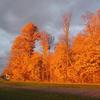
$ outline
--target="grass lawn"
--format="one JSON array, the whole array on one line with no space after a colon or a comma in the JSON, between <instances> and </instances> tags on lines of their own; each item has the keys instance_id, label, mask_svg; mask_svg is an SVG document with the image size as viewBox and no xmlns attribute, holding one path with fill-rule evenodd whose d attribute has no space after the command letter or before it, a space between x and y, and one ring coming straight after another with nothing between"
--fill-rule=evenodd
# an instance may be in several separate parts
<instances>
[{"instance_id":1,"label":"grass lawn","mask_svg":"<svg viewBox=\"0 0 100 100\"><path fill-rule=\"evenodd\" d=\"M17 89L7 88L0 88L0 100L100 100L98 99L87 97L78 96L67 94L52 93L39 92L30 90Z\"/></svg>"},{"instance_id":2,"label":"grass lawn","mask_svg":"<svg viewBox=\"0 0 100 100\"><path fill-rule=\"evenodd\" d=\"M54 87L58 88L56 87L60 88L58 87L71 88L92 88L90 89L100 88L100 84L69 84L71 83L67 84L66 83L64 84L50 83L44 83L30 82L22 82L10 81L0 80L0 84L3 84L17 86L29 86L39 88L37 87L41 88L39 87L43 88Z\"/></svg>"},{"instance_id":3,"label":"grass lawn","mask_svg":"<svg viewBox=\"0 0 100 100\"><path fill-rule=\"evenodd\" d=\"M100 88L100 85L89 85L85 84L87 85L71 84L54 84L50 83L52 84L46 83L41 83L25 82L16 82L6 81L0 80L0 100L19 100L17 99L22 100L98 100L100 99L90 97L86 97L78 95L66 94L68 93L64 94L66 93L55 93L40 91L35 91L30 89L16 88L12 88L12 86L15 87L13 86L17 87L15 86L22 87L22 86L26 87L28 86L38 88L48 88L49 90L49 87L53 87L60 88L58 87L71 88L92 88L92 90L95 88ZM2 87L2 85L8 85L11 87Z\"/></svg>"}]
</instances>

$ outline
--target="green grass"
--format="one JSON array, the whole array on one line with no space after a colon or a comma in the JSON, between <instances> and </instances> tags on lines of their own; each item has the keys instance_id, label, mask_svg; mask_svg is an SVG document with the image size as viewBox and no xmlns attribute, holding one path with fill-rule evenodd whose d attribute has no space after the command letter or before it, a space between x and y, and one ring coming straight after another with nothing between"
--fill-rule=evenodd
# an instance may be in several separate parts
<instances>
[{"instance_id":1,"label":"green grass","mask_svg":"<svg viewBox=\"0 0 100 100\"><path fill-rule=\"evenodd\" d=\"M89 88L93 90L93 89L100 88L100 87L99 83L98 85L92 84L64 84L44 83L27 82L20 82L8 81L0 80L0 100L19 100L17 99L22 100L100 100L98 99L89 97L85 97L78 95L65 94L61 93L54 93L39 91L35 91L28 89L16 88L17 86L20 87L25 86L23 87L38 88L46 88L50 89L48 88L53 87L60 88L58 87L71 88ZM7 85L11 86L9 87L3 88ZM15 85L15 88L12 88L12 86L14 87Z\"/></svg>"},{"instance_id":2,"label":"green grass","mask_svg":"<svg viewBox=\"0 0 100 100\"><path fill-rule=\"evenodd\" d=\"M15 86L27 86L39 88L41 87L42 88L54 87L58 88L56 87L60 88L58 87L71 88L92 88L90 89L100 88L100 84L64 84L50 83L44 83L30 82L22 82L10 81L0 80L0 84L3 84Z\"/></svg>"},{"instance_id":3,"label":"green grass","mask_svg":"<svg viewBox=\"0 0 100 100\"><path fill-rule=\"evenodd\" d=\"M0 88L0 100L100 100L98 99L87 97L78 96L67 94L52 93L38 92L40 91L36 92L38 91L27 90L10 88Z\"/></svg>"}]
</instances>

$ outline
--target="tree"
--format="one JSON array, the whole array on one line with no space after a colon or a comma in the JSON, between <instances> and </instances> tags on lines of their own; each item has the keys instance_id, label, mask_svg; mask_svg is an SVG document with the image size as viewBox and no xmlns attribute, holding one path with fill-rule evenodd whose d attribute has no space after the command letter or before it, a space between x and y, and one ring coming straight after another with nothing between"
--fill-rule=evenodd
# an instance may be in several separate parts
<instances>
[{"instance_id":1,"label":"tree","mask_svg":"<svg viewBox=\"0 0 100 100\"><path fill-rule=\"evenodd\" d=\"M44 32L41 32L40 34L40 38L42 49L43 47L42 58L42 63L43 61L42 66L42 80L45 81L50 81L50 65L49 60L50 50L50 46L52 39L51 35L48 34Z\"/></svg>"},{"instance_id":2,"label":"tree","mask_svg":"<svg viewBox=\"0 0 100 100\"><path fill-rule=\"evenodd\" d=\"M21 33L18 37L17 36L13 44L11 51L11 53L8 66L7 65L8 72L8 73L7 72L7 71L4 71L4 74L8 74L10 75L11 77L11 79L18 80L27 80L30 78L26 75L28 72L27 73L30 62L31 55L32 55L35 42L35 40L36 40L38 36L37 32L38 30L36 26L31 23L26 24L23 28L22 27Z\"/></svg>"},{"instance_id":3,"label":"tree","mask_svg":"<svg viewBox=\"0 0 100 100\"><path fill-rule=\"evenodd\" d=\"M73 39L72 45L70 45L70 41L69 35L70 35L69 31L71 19L71 14L68 14L64 16L64 24L63 22L64 30L64 34L61 35L60 38L56 44L55 47L54 51L51 51L51 50L53 39L51 35L46 33L47 32L39 32L37 27L31 23L26 24L22 29L20 34L15 40L11 49L11 54L9 60L9 62L4 71L3 74L12 80L30 81L45 82L45 81L50 82L63 83L67 82L74 83L100 83L100 34L100 10L95 13L88 13L82 17L85 19L85 26L83 30L76 36ZM36 41L40 41L40 45L42 46L43 50L42 52L36 51L34 50Z\"/></svg>"},{"instance_id":4,"label":"tree","mask_svg":"<svg viewBox=\"0 0 100 100\"><path fill-rule=\"evenodd\" d=\"M73 49L72 47L74 54L75 63L74 65L78 75L80 76L79 79L80 77L80 82L91 83L99 83L100 81L99 74L100 76L100 63L99 65L100 59L100 37L99 33L100 27L100 12L97 11L94 15L93 13L91 19L89 19L88 23L87 23L85 28L83 32L83 34L81 34L77 35L75 39L73 45Z\"/></svg>"}]
</instances>

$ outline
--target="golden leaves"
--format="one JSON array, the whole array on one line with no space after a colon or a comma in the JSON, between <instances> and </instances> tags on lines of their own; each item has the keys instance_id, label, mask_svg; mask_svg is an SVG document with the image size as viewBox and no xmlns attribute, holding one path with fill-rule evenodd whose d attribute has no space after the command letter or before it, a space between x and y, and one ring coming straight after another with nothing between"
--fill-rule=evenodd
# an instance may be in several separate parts
<instances>
[{"instance_id":1,"label":"golden leaves","mask_svg":"<svg viewBox=\"0 0 100 100\"><path fill-rule=\"evenodd\" d=\"M38 32L38 28L34 25L31 23L28 24L23 27L21 33L15 40L13 44L10 57L8 66L5 69L3 74L6 75L6 74L10 76L11 80L33 81L46 81L51 82L49 81L56 82L60 82L65 83L63 82L80 83L100 83L100 11L95 12L97 13L92 14L91 18L87 13L87 21L86 26L82 33L79 33L73 40L72 46L69 45L68 33L69 31L69 24L65 26L64 27L68 30L65 30L65 33L62 39L60 39L55 47L54 53L50 52L50 45L51 39L50 35L44 32ZM41 45L43 49L42 53L34 51L35 45L35 40L39 40ZM65 39L64 36L68 36Z\"/></svg>"}]
</instances>

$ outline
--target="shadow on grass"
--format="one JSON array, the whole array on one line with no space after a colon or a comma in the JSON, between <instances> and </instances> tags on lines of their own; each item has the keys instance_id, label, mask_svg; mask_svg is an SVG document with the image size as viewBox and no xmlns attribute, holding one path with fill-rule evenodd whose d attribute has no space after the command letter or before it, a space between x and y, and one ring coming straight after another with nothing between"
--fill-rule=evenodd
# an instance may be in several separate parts
<instances>
[{"instance_id":1,"label":"shadow on grass","mask_svg":"<svg viewBox=\"0 0 100 100\"><path fill-rule=\"evenodd\" d=\"M26 90L22 89L8 88L0 88L0 100L99 100L99 99L87 97L78 96L74 95L66 94L52 93L43 92L39 91Z\"/></svg>"}]
</instances>

